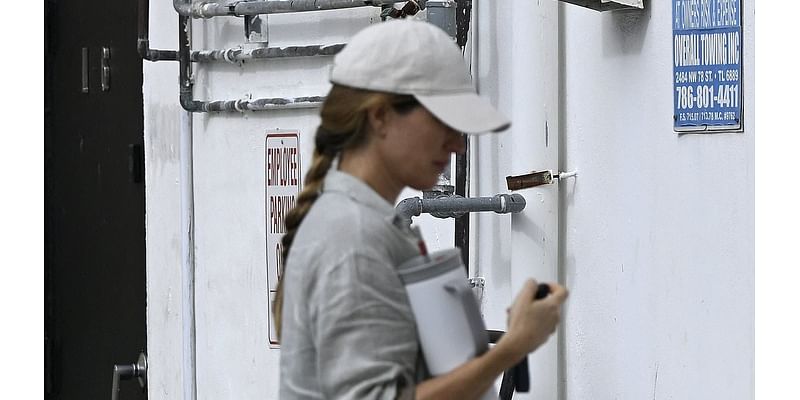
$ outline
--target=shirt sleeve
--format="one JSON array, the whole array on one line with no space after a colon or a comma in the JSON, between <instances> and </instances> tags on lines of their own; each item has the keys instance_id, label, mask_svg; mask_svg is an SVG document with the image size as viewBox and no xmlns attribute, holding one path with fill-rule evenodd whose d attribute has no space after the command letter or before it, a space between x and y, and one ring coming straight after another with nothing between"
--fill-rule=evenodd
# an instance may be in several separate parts
<instances>
[{"instance_id":1,"label":"shirt sleeve","mask_svg":"<svg viewBox=\"0 0 800 400\"><path fill-rule=\"evenodd\" d=\"M320 389L326 399L386 399L413 398L415 370L419 353L415 322L410 308L405 290L393 266L367 255L354 254L331 266L317 282L309 297L312 337L318 353L317 374L320 380Z\"/></svg>"}]
</instances>

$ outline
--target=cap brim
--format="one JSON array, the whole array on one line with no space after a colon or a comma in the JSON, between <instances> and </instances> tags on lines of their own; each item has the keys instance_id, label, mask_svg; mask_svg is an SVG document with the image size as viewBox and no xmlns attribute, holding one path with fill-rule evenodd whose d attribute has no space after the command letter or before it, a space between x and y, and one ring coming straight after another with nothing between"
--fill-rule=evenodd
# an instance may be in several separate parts
<instances>
[{"instance_id":1,"label":"cap brim","mask_svg":"<svg viewBox=\"0 0 800 400\"><path fill-rule=\"evenodd\" d=\"M491 132L497 132L507 129L511 124L510 120L500 113L486 100L472 92L441 95L414 95L424 107L445 124L460 132L471 134Z\"/></svg>"}]
</instances>

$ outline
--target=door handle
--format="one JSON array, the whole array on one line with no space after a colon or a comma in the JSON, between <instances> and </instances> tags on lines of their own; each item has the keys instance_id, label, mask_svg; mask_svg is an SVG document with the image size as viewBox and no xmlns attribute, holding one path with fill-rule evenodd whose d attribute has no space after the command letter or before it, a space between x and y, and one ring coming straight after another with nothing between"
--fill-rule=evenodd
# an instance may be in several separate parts
<instances>
[{"instance_id":1,"label":"door handle","mask_svg":"<svg viewBox=\"0 0 800 400\"><path fill-rule=\"evenodd\" d=\"M110 90L111 69L110 65L111 53L111 49L108 47L102 47L101 62L101 89L104 93Z\"/></svg>"},{"instance_id":2,"label":"door handle","mask_svg":"<svg viewBox=\"0 0 800 400\"><path fill-rule=\"evenodd\" d=\"M89 93L89 51L87 47L83 47L81 51L82 65L81 74L82 86L82 90L81 88L82 93Z\"/></svg>"},{"instance_id":3,"label":"door handle","mask_svg":"<svg viewBox=\"0 0 800 400\"><path fill-rule=\"evenodd\" d=\"M137 363L131 364L115 364L113 368L112 391L112 400L118 400L119 394L119 381L137 378L140 386L144 390L146 387L147 380L146 376L147 370L147 358L144 353L140 353Z\"/></svg>"}]
</instances>

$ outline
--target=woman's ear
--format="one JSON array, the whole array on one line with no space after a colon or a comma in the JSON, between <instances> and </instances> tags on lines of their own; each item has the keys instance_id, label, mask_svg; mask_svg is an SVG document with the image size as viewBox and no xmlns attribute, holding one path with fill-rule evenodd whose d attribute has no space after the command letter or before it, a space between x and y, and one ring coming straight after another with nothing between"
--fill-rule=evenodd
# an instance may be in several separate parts
<instances>
[{"instance_id":1,"label":"woman's ear","mask_svg":"<svg viewBox=\"0 0 800 400\"><path fill-rule=\"evenodd\" d=\"M378 105L367 110L367 121L371 131L378 135L380 137L386 137L386 129L389 124L389 120L391 116L390 108L385 105Z\"/></svg>"}]
</instances>

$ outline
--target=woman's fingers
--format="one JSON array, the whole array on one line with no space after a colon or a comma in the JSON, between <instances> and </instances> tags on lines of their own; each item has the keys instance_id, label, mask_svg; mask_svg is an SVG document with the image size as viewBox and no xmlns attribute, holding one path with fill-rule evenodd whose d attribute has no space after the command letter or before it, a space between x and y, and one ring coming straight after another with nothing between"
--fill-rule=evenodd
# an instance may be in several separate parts
<instances>
[{"instance_id":1,"label":"woman's fingers","mask_svg":"<svg viewBox=\"0 0 800 400\"><path fill-rule=\"evenodd\" d=\"M568 296L568 290L562 286L556 283L547 283L550 287L550 294L547 298L559 305L564 303Z\"/></svg>"},{"instance_id":2,"label":"woman's fingers","mask_svg":"<svg viewBox=\"0 0 800 400\"><path fill-rule=\"evenodd\" d=\"M528 278L521 289L517 297L517 301L520 301L524 303L532 301L534 299L535 295L538 285L537 281L531 278Z\"/></svg>"}]
</instances>

